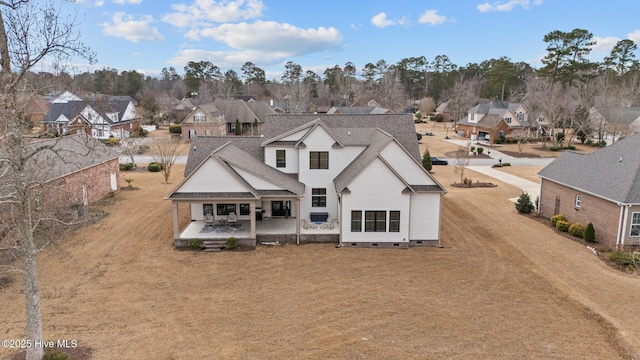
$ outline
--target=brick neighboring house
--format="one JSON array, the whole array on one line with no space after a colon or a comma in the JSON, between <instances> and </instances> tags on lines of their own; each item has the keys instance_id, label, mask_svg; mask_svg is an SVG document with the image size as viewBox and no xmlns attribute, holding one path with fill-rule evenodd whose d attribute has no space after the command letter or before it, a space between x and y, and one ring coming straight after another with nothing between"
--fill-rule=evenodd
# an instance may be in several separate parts
<instances>
[{"instance_id":1,"label":"brick neighboring house","mask_svg":"<svg viewBox=\"0 0 640 360\"><path fill-rule=\"evenodd\" d=\"M214 102L198 105L185 118L182 122L182 136L184 140L188 140L197 135L235 135L236 119L240 122L241 129L240 130L242 135L257 135L262 133L263 127L263 123L267 116L274 113L273 109L265 102L258 102L251 100L247 102L240 100L221 100L219 99ZM258 128L253 129L257 120Z\"/></svg>"},{"instance_id":2,"label":"brick neighboring house","mask_svg":"<svg viewBox=\"0 0 640 360\"><path fill-rule=\"evenodd\" d=\"M501 136L507 136L517 129L525 129L530 131L530 137L536 137L540 133L544 133L544 130L548 125L543 114L533 116L529 114L522 104L516 102L498 101L478 104L467 112L467 117L457 123L457 131L462 132L465 136L469 137L494 141Z\"/></svg>"},{"instance_id":3,"label":"brick neighboring house","mask_svg":"<svg viewBox=\"0 0 640 360\"><path fill-rule=\"evenodd\" d=\"M68 92L67 91L53 101L49 110L42 121L43 127L48 131L57 135L86 133L96 139L107 139L111 137L124 138L131 136L131 133L140 129L142 120L135 107L136 101L129 96L96 96L90 99L84 100Z\"/></svg>"},{"instance_id":4,"label":"brick neighboring house","mask_svg":"<svg viewBox=\"0 0 640 360\"><path fill-rule=\"evenodd\" d=\"M83 134L77 134L39 141L30 144L35 149L40 149L27 165L31 169L27 172L32 175L32 181L42 187L47 188L42 202L53 201L57 202L64 201L66 208L81 210L119 189L118 177L119 173L119 166L118 153L100 142Z\"/></svg>"},{"instance_id":5,"label":"brick neighboring house","mask_svg":"<svg viewBox=\"0 0 640 360\"><path fill-rule=\"evenodd\" d=\"M549 218L556 214L563 214L570 223L580 222L585 225L590 222L594 225L597 241L610 247L629 245L640 245L640 133L590 154L584 154L568 151L556 159L538 173L541 179L540 212L543 216Z\"/></svg>"}]
</instances>

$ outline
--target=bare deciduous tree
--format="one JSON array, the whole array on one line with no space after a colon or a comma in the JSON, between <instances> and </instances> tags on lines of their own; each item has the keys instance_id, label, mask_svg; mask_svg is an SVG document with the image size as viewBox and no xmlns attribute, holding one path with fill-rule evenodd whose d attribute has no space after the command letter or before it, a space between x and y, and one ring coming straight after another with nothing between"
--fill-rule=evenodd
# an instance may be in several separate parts
<instances>
[{"instance_id":1,"label":"bare deciduous tree","mask_svg":"<svg viewBox=\"0 0 640 360\"><path fill-rule=\"evenodd\" d=\"M454 172L460 175L460 184L464 183L464 175L467 168L471 160L468 158L469 146L461 146L456 153L456 163L454 167Z\"/></svg>"},{"instance_id":2,"label":"bare deciduous tree","mask_svg":"<svg viewBox=\"0 0 640 360\"><path fill-rule=\"evenodd\" d=\"M515 140L517 145L519 154L522 154L526 143L528 143L529 135L530 135L529 130L520 128L513 131L512 131L510 136Z\"/></svg>"},{"instance_id":3,"label":"bare deciduous tree","mask_svg":"<svg viewBox=\"0 0 640 360\"><path fill-rule=\"evenodd\" d=\"M168 185L168 180L171 173L171 169L179 154L179 149L181 143L179 139L169 138L160 138L150 143L150 148L154 162L160 165L160 172L164 175L164 180Z\"/></svg>"},{"instance_id":4,"label":"bare deciduous tree","mask_svg":"<svg viewBox=\"0 0 640 360\"><path fill-rule=\"evenodd\" d=\"M93 55L78 38L77 27L74 19L65 20L61 15L60 4L52 2L44 3L26 0L0 0L0 65L2 73L2 85L0 97L0 186L3 206L9 207L10 212L1 212L11 230L6 233L13 237L23 279L26 304L26 338L32 343L42 340L42 325L36 259L38 248L35 241L35 229L43 224L38 219L33 203L36 189L28 163L38 154L51 147L29 145L32 140L30 122L23 114L29 96L22 91L30 88L26 75L39 63L46 58L57 63L75 56L92 59ZM43 347L30 346L27 350L26 358L30 360L41 359L43 355Z\"/></svg>"}]
</instances>

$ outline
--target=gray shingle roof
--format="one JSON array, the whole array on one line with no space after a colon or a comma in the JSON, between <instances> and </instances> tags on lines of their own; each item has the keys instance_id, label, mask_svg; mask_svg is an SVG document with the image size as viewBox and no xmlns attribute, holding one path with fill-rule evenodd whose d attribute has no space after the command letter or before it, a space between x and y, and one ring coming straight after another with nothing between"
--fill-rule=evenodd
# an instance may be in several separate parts
<instances>
[{"instance_id":1,"label":"gray shingle roof","mask_svg":"<svg viewBox=\"0 0 640 360\"><path fill-rule=\"evenodd\" d=\"M221 159L227 163L266 180L294 193L302 195L305 191L305 185L284 173L270 166L259 160L232 144L228 144L213 152L213 155ZM265 190L257 188L255 190Z\"/></svg>"},{"instance_id":2,"label":"gray shingle roof","mask_svg":"<svg viewBox=\"0 0 640 360\"><path fill-rule=\"evenodd\" d=\"M640 204L640 133L615 143L590 154L582 154L568 151L556 159L540 171L538 175L542 178L590 193L612 201L628 204Z\"/></svg>"},{"instance_id":3,"label":"gray shingle roof","mask_svg":"<svg viewBox=\"0 0 640 360\"><path fill-rule=\"evenodd\" d=\"M230 143L240 149L262 162L264 162L264 153L259 144L265 139L259 136L195 136L191 141L188 159L185 169L184 176L187 177L196 169L198 165L214 151L227 143Z\"/></svg>"},{"instance_id":4,"label":"gray shingle roof","mask_svg":"<svg viewBox=\"0 0 640 360\"><path fill-rule=\"evenodd\" d=\"M334 136L342 142L348 135L344 130L351 129L351 137L354 139L363 139L372 133L372 129L379 128L391 134L416 160L421 161L415 129L412 115L408 114L396 114L374 115L363 114L347 115L305 114L274 114L268 116L265 126L264 137L265 140L271 139L292 129L300 127L314 120L319 119L329 128L331 129ZM360 142L364 140L354 140L354 142ZM342 145L348 144L348 141Z\"/></svg>"},{"instance_id":5,"label":"gray shingle roof","mask_svg":"<svg viewBox=\"0 0 640 360\"><path fill-rule=\"evenodd\" d=\"M88 106L100 114L107 123L114 124L115 122L108 116L105 114L112 113L118 113L118 124L130 122L131 120L122 121L126 110L130 102L133 102L133 99L127 96L121 96L119 97L110 97L106 99L102 99L86 101L71 101L64 103L53 103L49 109L43 120L44 123L48 123L55 122L61 114L62 114L70 120L75 117L78 116L83 109Z\"/></svg>"},{"instance_id":6,"label":"gray shingle roof","mask_svg":"<svg viewBox=\"0 0 640 360\"><path fill-rule=\"evenodd\" d=\"M337 175L334 181L335 188L338 193L342 192L355 177L369 164L377 157L382 149L393 140L389 135L381 131L377 131L370 140L370 145L363 151L346 167L345 167L341 173Z\"/></svg>"}]
</instances>

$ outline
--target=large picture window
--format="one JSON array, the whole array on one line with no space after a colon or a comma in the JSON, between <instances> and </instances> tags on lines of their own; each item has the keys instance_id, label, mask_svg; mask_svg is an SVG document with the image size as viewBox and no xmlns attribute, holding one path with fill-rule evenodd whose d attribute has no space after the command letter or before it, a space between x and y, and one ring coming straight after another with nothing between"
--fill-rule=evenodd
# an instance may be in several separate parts
<instances>
[{"instance_id":1,"label":"large picture window","mask_svg":"<svg viewBox=\"0 0 640 360\"><path fill-rule=\"evenodd\" d=\"M400 232L400 211L390 211L389 214L389 232Z\"/></svg>"},{"instance_id":2,"label":"large picture window","mask_svg":"<svg viewBox=\"0 0 640 360\"><path fill-rule=\"evenodd\" d=\"M313 152L313 151L309 153L310 155L310 169L328 169L329 167L329 153L327 152Z\"/></svg>"},{"instance_id":3,"label":"large picture window","mask_svg":"<svg viewBox=\"0 0 640 360\"><path fill-rule=\"evenodd\" d=\"M240 213L238 214L243 215L250 215L250 205L248 204L240 204L239 207Z\"/></svg>"},{"instance_id":4,"label":"large picture window","mask_svg":"<svg viewBox=\"0 0 640 360\"><path fill-rule=\"evenodd\" d=\"M217 204L217 215L227 215L230 213L236 213L236 205L234 204Z\"/></svg>"},{"instance_id":5,"label":"large picture window","mask_svg":"<svg viewBox=\"0 0 640 360\"><path fill-rule=\"evenodd\" d=\"M284 150L276 150L276 167L278 168L282 168L286 167L286 151Z\"/></svg>"},{"instance_id":6,"label":"large picture window","mask_svg":"<svg viewBox=\"0 0 640 360\"><path fill-rule=\"evenodd\" d=\"M362 211L356 210L352 211L351 212L351 232L362 232Z\"/></svg>"},{"instance_id":7,"label":"large picture window","mask_svg":"<svg viewBox=\"0 0 640 360\"><path fill-rule=\"evenodd\" d=\"M203 204L203 214L206 215L208 214L213 215L213 204Z\"/></svg>"},{"instance_id":8,"label":"large picture window","mask_svg":"<svg viewBox=\"0 0 640 360\"><path fill-rule=\"evenodd\" d=\"M312 188L312 207L326 207L326 188Z\"/></svg>"},{"instance_id":9,"label":"large picture window","mask_svg":"<svg viewBox=\"0 0 640 360\"><path fill-rule=\"evenodd\" d=\"M636 237L640 237L640 212L633 212L632 215L630 232L630 236Z\"/></svg>"},{"instance_id":10,"label":"large picture window","mask_svg":"<svg viewBox=\"0 0 640 360\"><path fill-rule=\"evenodd\" d=\"M365 232L386 232L386 211L365 211Z\"/></svg>"}]
</instances>

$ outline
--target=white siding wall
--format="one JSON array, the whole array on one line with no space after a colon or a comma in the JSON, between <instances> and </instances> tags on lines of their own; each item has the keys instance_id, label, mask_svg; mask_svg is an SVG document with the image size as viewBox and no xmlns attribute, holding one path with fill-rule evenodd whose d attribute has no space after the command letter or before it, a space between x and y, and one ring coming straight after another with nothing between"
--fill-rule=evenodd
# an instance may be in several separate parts
<instances>
[{"instance_id":1,"label":"white siding wall","mask_svg":"<svg viewBox=\"0 0 640 360\"><path fill-rule=\"evenodd\" d=\"M132 102L129 102L129 103L125 111L121 120L122 121L124 121L138 118L139 117Z\"/></svg>"},{"instance_id":2,"label":"white siding wall","mask_svg":"<svg viewBox=\"0 0 640 360\"><path fill-rule=\"evenodd\" d=\"M350 193L342 194L342 218L340 222L342 229L342 242L348 243L355 242L409 242L410 195L401 193L406 186L381 160L375 159L349 186ZM364 232L364 211L386 211L387 232ZM362 210L363 219L362 232L351 232L351 210ZM389 224L389 211L400 211L400 232L388 232Z\"/></svg>"},{"instance_id":3,"label":"white siding wall","mask_svg":"<svg viewBox=\"0 0 640 360\"><path fill-rule=\"evenodd\" d=\"M306 148L299 149L299 181L303 182L306 186L306 191L304 196L301 200L301 217L308 220L310 212L328 212L330 217L334 219L338 217L338 206L337 197L333 180L365 147L347 147L339 149L331 148L335 141L323 128L317 127L304 141ZM324 151L329 152L329 169L309 169L309 152ZM326 207L312 207L312 188L326 188Z\"/></svg>"},{"instance_id":4,"label":"white siding wall","mask_svg":"<svg viewBox=\"0 0 640 360\"><path fill-rule=\"evenodd\" d=\"M279 170L285 173L298 173L299 170L298 165L298 149L291 147L265 147L265 163L270 166ZM276 150L285 150L286 160L286 168L276 168Z\"/></svg>"},{"instance_id":5,"label":"white siding wall","mask_svg":"<svg viewBox=\"0 0 640 360\"><path fill-rule=\"evenodd\" d=\"M262 178L249 173L239 168L233 167L234 170L244 179L252 186L256 189L263 190L283 190L283 188L272 183Z\"/></svg>"},{"instance_id":6,"label":"white siding wall","mask_svg":"<svg viewBox=\"0 0 640 360\"><path fill-rule=\"evenodd\" d=\"M439 194L427 193L429 194L415 194L411 195L411 206L410 227L409 240L439 240L440 216L440 207L441 195Z\"/></svg>"},{"instance_id":7,"label":"white siding wall","mask_svg":"<svg viewBox=\"0 0 640 360\"><path fill-rule=\"evenodd\" d=\"M209 158L203 166L196 171L191 176L176 192L245 192L247 191L238 181L234 176L230 174L228 170L215 160Z\"/></svg>"},{"instance_id":8,"label":"white siding wall","mask_svg":"<svg viewBox=\"0 0 640 360\"><path fill-rule=\"evenodd\" d=\"M382 156L406 182L412 185L436 185L435 181L428 176L422 167L422 165L417 163L394 141L391 141L381 152Z\"/></svg>"}]
</instances>

